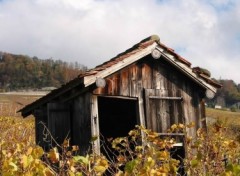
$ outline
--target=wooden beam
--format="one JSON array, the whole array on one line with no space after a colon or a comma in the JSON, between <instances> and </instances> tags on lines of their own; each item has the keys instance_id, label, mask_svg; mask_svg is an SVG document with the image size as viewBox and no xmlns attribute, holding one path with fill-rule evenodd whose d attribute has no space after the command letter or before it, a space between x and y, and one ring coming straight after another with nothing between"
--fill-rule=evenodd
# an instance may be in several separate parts
<instances>
[{"instance_id":1,"label":"wooden beam","mask_svg":"<svg viewBox=\"0 0 240 176\"><path fill-rule=\"evenodd\" d=\"M186 134L182 133L158 133L160 137L161 136L184 136Z\"/></svg>"},{"instance_id":2,"label":"wooden beam","mask_svg":"<svg viewBox=\"0 0 240 176\"><path fill-rule=\"evenodd\" d=\"M183 97L167 97L153 96L149 96L150 99L154 99L165 100L183 100Z\"/></svg>"},{"instance_id":3,"label":"wooden beam","mask_svg":"<svg viewBox=\"0 0 240 176\"><path fill-rule=\"evenodd\" d=\"M59 101L63 103L67 102L75 97L76 97L84 93L85 91L86 93L89 89L89 87L81 88L83 87L77 87L71 90L72 91L67 92L59 97Z\"/></svg>"},{"instance_id":4,"label":"wooden beam","mask_svg":"<svg viewBox=\"0 0 240 176\"><path fill-rule=\"evenodd\" d=\"M100 137L99 126L99 122L98 105L97 96L95 95L91 95L91 132L92 138L96 138L94 137L98 138L92 142L92 146L94 153L101 155L100 154Z\"/></svg>"},{"instance_id":5,"label":"wooden beam","mask_svg":"<svg viewBox=\"0 0 240 176\"><path fill-rule=\"evenodd\" d=\"M174 146L172 147L183 147L183 143L176 143L172 145Z\"/></svg>"},{"instance_id":6,"label":"wooden beam","mask_svg":"<svg viewBox=\"0 0 240 176\"><path fill-rule=\"evenodd\" d=\"M136 97L120 96L116 96L108 95L103 95L93 94L96 95L100 97L113 98L123 99L132 100L138 100L138 98Z\"/></svg>"}]
</instances>

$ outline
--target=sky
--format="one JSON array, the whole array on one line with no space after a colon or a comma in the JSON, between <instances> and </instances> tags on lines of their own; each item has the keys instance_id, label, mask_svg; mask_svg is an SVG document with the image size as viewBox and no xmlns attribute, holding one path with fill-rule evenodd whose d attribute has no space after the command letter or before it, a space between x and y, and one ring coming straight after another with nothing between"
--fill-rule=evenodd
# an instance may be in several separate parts
<instances>
[{"instance_id":1,"label":"sky","mask_svg":"<svg viewBox=\"0 0 240 176\"><path fill-rule=\"evenodd\" d=\"M27 55L31 57L36 56L41 59L47 59L51 58L74 62L76 61L90 68L92 68L108 60L129 48L143 39L151 35L156 34L160 37L160 41L169 47L173 48L177 53L191 62L193 67L198 66L205 68L211 71L213 77L217 79L231 79L240 84L240 0L0 0L0 51L16 54L20 54Z\"/></svg>"}]
</instances>

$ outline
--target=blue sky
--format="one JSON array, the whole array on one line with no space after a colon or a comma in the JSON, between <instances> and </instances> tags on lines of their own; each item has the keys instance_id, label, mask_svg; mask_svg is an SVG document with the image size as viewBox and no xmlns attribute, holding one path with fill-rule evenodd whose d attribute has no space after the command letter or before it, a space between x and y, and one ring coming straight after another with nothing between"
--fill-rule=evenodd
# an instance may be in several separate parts
<instances>
[{"instance_id":1,"label":"blue sky","mask_svg":"<svg viewBox=\"0 0 240 176\"><path fill-rule=\"evenodd\" d=\"M68 61L77 61L91 68L111 58L130 47L141 40L153 34L159 35L161 42L174 49L181 55L192 63L193 66L200 66L208 69L212 72L212 76L218 79L233 79L236 83L240 83L240 1L234 0L113 0L17 0L0 0L0 51L39 57L43 59L51 58L60 59Z\"/></svg>"}]
</instances>

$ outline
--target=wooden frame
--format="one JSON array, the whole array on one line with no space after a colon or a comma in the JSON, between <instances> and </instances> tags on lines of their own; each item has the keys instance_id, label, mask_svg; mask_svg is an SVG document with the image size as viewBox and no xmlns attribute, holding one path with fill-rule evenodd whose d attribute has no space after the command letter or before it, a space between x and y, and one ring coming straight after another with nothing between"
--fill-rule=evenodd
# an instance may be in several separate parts
<instances>
[{"instance_id":1,"label":"wooden frame","mask_svg":"<svg viewBox=\"0 0 240 176\"><path fill-rule=\"evenodd\" d=\"M99 129L99 121L98 106L97 95L93 95L92 93L91 98L91 129L92 141L93 139L92 144L93 153L94 151L96 154L100 154L100 138L99 134L100 136Z\"/></svg>"}]
</instances>

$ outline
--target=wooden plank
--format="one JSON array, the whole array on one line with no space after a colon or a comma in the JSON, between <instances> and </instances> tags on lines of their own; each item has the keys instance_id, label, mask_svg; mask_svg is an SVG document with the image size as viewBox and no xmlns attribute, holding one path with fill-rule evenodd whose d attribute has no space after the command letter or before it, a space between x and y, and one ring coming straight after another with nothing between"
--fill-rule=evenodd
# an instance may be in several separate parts
<instances>
[{"instance_id":1,"label":"wooden plank","mask_svg":"<svg viewBox=\"0 0 240 176\"><path fill-rule=\"evenodd\" d=\"M150 99L150 101L153 106L153 104L156 105L152 107L154 107L153 111L156 115L156 117L155 122L152 122L156 124L156 127L154 131L159 132L163 132L163 124L165 123L162 119L164 113L164 109L162 108L163 104L163 102L161 101L157 101L156 99L154 100L155 99ZM154 89L154 95L159 96L161 96L160 90L158 89L159 90Z\"/></svg>"},{"instance_id":2,"label":"wooden plank","mask_svg":"<svg viewBox=\"0 0 240 176\"><path fill-rule=\"evenodd\" d=\"M99 123L98 107L97 96L95 95L91 95L91 106L92 104L91 109L91 131L92 137L97 137L97 139L92 142L92 146L93 150L95 153L100 155L100 140Z\"/></svg>"},{"instance_id":3,"label":"wooden plank","mask_svg":"<svg viewBox=\"0 0 240 176\"><path fill-rule=\"evenodd\" d=\"M139 94L138 103L139 113L140 125L144 127L146 127L145 119L144 110L144 104L143 95L142 97L143 93L142 92L140 96Z\"/></svg>"},{"instance_id":4,"label":"wooden plank","mask_svg":"<svg viewBox=\"0 0 240 176\"><path fill-rule=\"evenodd\" d=\"M158 99L149 99L150 96L164 96L167 94L167 90L161 89L163 90L155 89L145 89L146 108L147 128L149 128L153 130L153 131L162 132L167 131L168 128L170 128L170 123L169 110L168 103L165 101L158 101Z\"/></svg>"},{"instance_id":5,"label":"wooden plank","mask_svg":"<svg viewBox=\"0 0 240 176\"><path fill-rule=\"evenodd\" d=\"M152 87L152 79L153 81L152 74L152 68L150 64L146 63L145 62L142 66L142 84L143 88L147 89L151 89Z\"/></svg>"},{"instance_id":6,"label":"wooden plank","mask_svg":"<svg viewBox=\"0 0 240 176\"><path fill-rule=\"evenodd\" d=\"M135 97L121 96L117 96L113 95L115 96L109 95L104 95L92 94L94 95L98 95L100 97L115 98L123 99L132 100L136 100L139 98Z\"/></svg>"},{"instance_id":7,"label":"wooden plank","mask_svg":"<svg viewBox=\"0 0 240 176\"><path fill-rule=\"evenodd\" d=\"M169 97L168 94L169 90L168 85L168 75L167 64L163 62L160 60L155 60L155 64L156 66L155 68L156 80L155 88L156 86L155 92L155 96L158 97ZM160 115L161 127L162 132L165 132L170 126L170 117L169 108L170 102L168 101L158 101L155 98L155 103L156 101L159 103L159 106L157 106L157 113L160 114Z\"/></svg>"},{"instance_id":8,"label":"wooden plank","mask_svg":"<svg viewBox=\"0 0 240 176\"><path fill-rule=\"evenodd\" d=\"M168 90L150 89L145 89L146 113L146 118L147 128L149 128L155 131L160 132L165 132L170 128L172 124L177 123L182 123L182 102L181 102L179 97L177 97L176 101L174 96L172 101L171 97L169 100L164 98L164 96L163 99L158 99L158 98L166 95L168 94ZM173 104L170 104L170 102L175 102L177 103ZM155 99L156 98L151 99L151 97L158 97ZM171 109L170 106L174 106ZM181 99L182 101L182 96ZM169 112L172 111L174 112Z\"/></svg>"},{"instance_id":9,"label":"wooden plank","mask_svg":"<svg viewBox=\"0 0 240 176\"><path fill-rule=\"evenodd\" d=\"M200 115L201 119L201 127L206 130L207 130L206 116L205 101L203 98L200 103L200 111L201 117Z\"/></svg>"},{"instance_id":10,"label":"wooden plank","mask_svg":"<svg viewBox=\"0 0 240 176\"><path fill-rule=\"evenodd\" d=\"M136 85L136 89L135 96L138 97L143 93L143 89L142 74L142 66L139 64L137 64L136 67L137 70L136 75L136 79L135 83Z\"/></svg>"},{"instance_id":11,"label":"wooden plank","mask_svg":"<svg viewBox=\"0 0 240 176\"><path fill-rule=\"evenodd\" d=\"M192 86L193 91L193 95L192 106L193 107L195 116L196 130L200 128L201 127L201 123L200 108L200 103L201 101L199 95L201 91L201 88L194 85L195 86Z\"/></svg>"},{"instance_id":12,"label":"wooden plank","mask_svg":"<svg viewBox=\"0 0 240 176\"><path fill-rule=\"evenodd\" d=\"M72 107L72 119L73 117L72 124L72 144L74 145L78 145L79 147L79 151L81 155L86 155L89 150L91 147L90 141L91 139L91 120L90 109L91 105L90 98L90 93L85 93L80 96L74 99Z\"/></svg>"},{"instance_id":13,"label":"wooden plank","mask_svg":"<svg viewBox=\"0 0 240 176\"><path fill-rule=\"evenodd\" d=\"M144 93L143 91L145 90L141 89L143 90L139 92L138 99L138 103L139 117L140 125L144 127L145 129L146 127L146 123L145 119L146 119L144 111L144 99L143 95ZM146 142L145 137L145 133L142 131L141 130L142 142L145 146Z\"/></svg>"},{"instance_id":14,"label":"wooden plank","mask_svg":"<svg viewBox=\"0 0 240 176\"><path fill-rule=\"evenodd\" d=\"M157 133L161 136L184 136L186 134L182 133Z\"/></svg>"},{"instance_id":15,"label":"wooden plank","mask_svg":"<svg viewBox=\"0 0 240 176\"><path fill-rule=\"evenodd\" d=\"M162 128L162 132L166 132L170 127L170 121L169 106L169 101L162 101L158 102L160 103L160 108L159 106L158 112L160 112L161 116ZM165 89L159 91L161 92L157 93L161 96L165 96L168 95L168 90L163 90Z\"/></svg>"},{"instance_id":16,"label":"wooden plank","mask_svg":"<svg viewBox=\"0 0 240 176\"><path fill-rule=\"evenodd\" d=\"M175 79L175 75L177 73L172 70L173 69L167 68L171 74L169 74L168 77L169 79L167 85L168 83L168 91L169 89L168 96L171 97L177 97L178 100L180 98L176 96L176 92L174 83L173 82ZM169 111L170 121L170 125L174 124L178 121L177 117L178 119L178 111L177 113L175 106L176 108L177 101L170 101L169 104ZM182 97L180 97L181 102L182 101ZM174 72L175 74L172 74Z\"/></svg>"},{"instance_id":17,"label":"wooden plank","mask_svg":"<svg viewBox=\"0 0 240 176\"><path fill-rule=\"evenodd\" d=\"M153 128L152 122L154 118L152 115L151 110L152 112L153 107L150 107L150 102L148 97L152 94L150 94L151 89L144 89L145 99L145 104L146 108L145 106L146 114L146 127L149 129L155 130Z\"/></svg>"},{"instance_id":18,"label":"wooden plank","mask_svg":"<svg viewBox=\"0 0 240 176\"><path fill-rule=\"evenodd\" d=\"M89 87L84 88L80 87L76 87L74 88L67 94L65 94L59 97L59 102L63 103L68 102L68 101L73 99L73 98L77 97L85 92L89 91Z\"/></svg>"},{"instance_id":19,"label":"wooden plank","mask_svg":"<svg viewBox=\"0 0 240 176\"><path fill-rule=\"evenodd\" d=\"M183 97L168 97L154 96L149 96L150 99L154 99L165 100L183 100Z\"/></svg>"},{"instance_id":20,"label":"wooden plank","mask_svg":"<svg viewBox=\"0 0 240 176\"><path fill-rule=\"evenodd\" d=\"M118 71L115 75L114 73L114 82L115 82L113 91L114 93L114 95L119 95L120 93L120 74Z\"/></svg>"},{"instance_id":21,"label":"wooden plank","mask_svg":"<svg viewBox=\"0 0 240 176\"><path fill-rule=\"evenodd\" d=\"M44 150L48 150L48 145L46 141L44 140L48 140L43 138L45 138L44 133L47 131L44 131L45 127L47 127L47 110L46 106L44 106L39 109L35 109L34 111L35 123L35 141L37 145L41 146Z\"/></svg>"},{"instance_id":22,"label":"wooden plank","mask_svg":"<svg viewBox=\"0 0 240 176\"><path fill-rule=\"evenodd\" d=\"M117 95L119 94L120 78L119 73L115 73L115 74L108 78L106 78L108 86L108 90L107 94L112 95Z\"/></svg>"},{"instance_id":23,"label":"wooden plank","mask_svg":"<svg viewBox=\"0 0 240 176\"><path fill-rule=\"evenodd\" d=\"M134 65L130 68L129 81L130 85L129 83L130 91L130 96L135 97L138 95L138 85L137 87L138 80L138 76L137 78L138 73L138 69L136 65Z\"/></svg>"},{"instance_id":24,"label":"wooden plank","mask_svg":"<svg viewBox=\"0 0 240 176\"><path fill-rule=\"evenodd\" d=\"M152 79L153 85L153 89L161 89L161 85L163 88L163 78L160 72L159 71L159 67L160 67L157 62L158 61L154 60L154 63L152 63L153 81Z\"/></svg>"},{"instance_id":25,"label":"wooden plank","mask_svg":"<svg viewBox=\"0 0 240 176\"><path fill-rule=\"evenodd\" d=\"M60 145L63 143L64 139L69 138L70 138L71 134L70 125L71 127L71 122L70 110L68 104L62 103L48 103L47 107L48 109L48 128L52 136L57 143L57 144L53 143L53 146L58 144Z\"/></svg>"},{"instance_id":26,"label":"wooden plank","mask_svg":"<svg viewBox=\"0 0 240 176\"><path fill-rule=\"evenodd\" d=\"M184 146L182 142L178 143L173 144L173 147L183 147Z\"/></svg>"},{"instance_id":27,"label":"wooden plank","mask_svg":"<svg viewBox=\"0 0 240 176\"><path fill-rule=\"evenodd\" d=\"M124 69L120 72L120 95L124 96L128 96L130 95L129 90L129 67L128 67Z\"/></svg>"},{"instance_id":28,"label":"wooden plank","mask_svg":"<svg viewBox=\"0 0 240 176\"><path fill-rule=\"evenodd\" d=\"M173 102L175 103L174 107L175 119L174 123L180 123L185 124L184 121L185 123L184 119L183 106L184 98L183 101ZM177 91L176 89L176 95L178 96L182 96L182 92L179 88Z\"/></svg>"},{"instance_id":29,"label":"wooden plank","mask_svg":"<svg viewBox=\"0 0 240 176\"><path fill-rule=\"evenodd\" d=\"M185 124L194 123L196 123L194 110L192 102L193 97L192 92L192 86L191 82L190 82L186 80L184 81L183 79L182 93L184 101L183 102L183 106L184 120ZM196 136L196 126L192 128L188 128L187 131L188 135L194 137Z\"/></svg>"}]
</instances>

